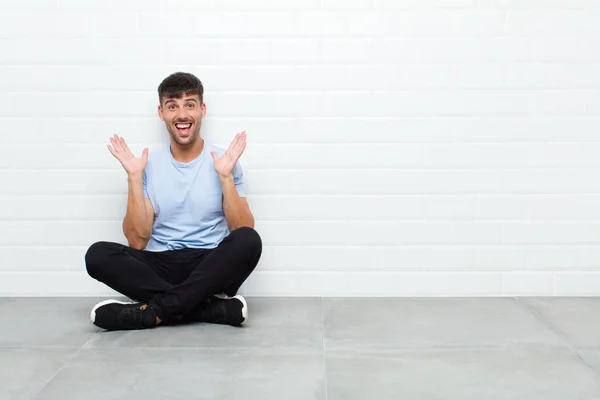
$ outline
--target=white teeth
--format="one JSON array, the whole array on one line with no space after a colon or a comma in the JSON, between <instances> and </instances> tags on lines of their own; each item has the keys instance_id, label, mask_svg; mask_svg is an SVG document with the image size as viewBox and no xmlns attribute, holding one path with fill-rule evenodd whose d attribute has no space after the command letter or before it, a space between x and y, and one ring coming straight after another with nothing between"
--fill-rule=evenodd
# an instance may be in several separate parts
<instances>
[{"instance_id":1,"label":"white teeth","mask_svg":"<svg viewBox=\"0 0 600 400\"><path fill-rule=\"evenodd\" d=\"M180 129L186 129L192 126L191 125L191 124L182 125L178 124L175 126Z\"/></svg>"}]
</instances>

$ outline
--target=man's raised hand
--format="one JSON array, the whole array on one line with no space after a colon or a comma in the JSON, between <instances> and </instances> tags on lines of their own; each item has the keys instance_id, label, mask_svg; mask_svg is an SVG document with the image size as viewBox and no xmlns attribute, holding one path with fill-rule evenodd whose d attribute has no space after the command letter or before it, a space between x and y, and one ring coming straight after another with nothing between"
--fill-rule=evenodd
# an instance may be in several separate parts
<instances>
[{"instance_id":1,"label":"man's raised hand","mask_svg":"<svg viewBox=\"0 0 600 400\"><path fill-rule=\"evenodd\" d=\"M140 176L141 177L148 161L148 148L145 148L142 153L142 157L140 158L135 157L128 147L124 139L116 134L109 139L112 145L106 145L111 153L121 164L129 176Z\"/></svg>"},{"instance_id":2,"label":"man's raised hand","mask_svg":"<svg viewBox=\"0 0 600 400\"><path fill-rule=\"evenodd\" d=\"M214 162L214 166L215 170L219 176L219 178L228 178L232 173L236 164L246 147L246 131L236 134L236 135L229 147L220 158L216 152L211 152Z\"/></svg>"}]
</instances>

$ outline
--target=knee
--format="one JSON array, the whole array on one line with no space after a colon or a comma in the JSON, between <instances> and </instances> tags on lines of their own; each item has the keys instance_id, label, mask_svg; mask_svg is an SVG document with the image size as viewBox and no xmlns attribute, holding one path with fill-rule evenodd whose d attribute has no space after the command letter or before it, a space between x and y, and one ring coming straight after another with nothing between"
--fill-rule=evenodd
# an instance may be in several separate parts
<instances>
[{"instance_id":1,"label":"knee","mask_svg":"<svg viewBox=\"0 0 600 400\"><path fill-rule=\"evenodd\" d=\"M109 242L105 242L101 241L93 244L89 247L85 255L85 259L86 269L89 275L97 280L101 274L101 271L106 264L109 255L114 244Z\"/></svg>"},{"instance_id":2,"label":"knee","mask_svg":"<svg viewBox=\"0 0 600 400\"><path fill-rule=\"evenodd\" d=\"M247 252L254 255L260 255L262 251L262 240L260 236L256 230L250 227L240 227L234 231L236 238L236 240L241 248Z\"/></svg>"}]
</instances>

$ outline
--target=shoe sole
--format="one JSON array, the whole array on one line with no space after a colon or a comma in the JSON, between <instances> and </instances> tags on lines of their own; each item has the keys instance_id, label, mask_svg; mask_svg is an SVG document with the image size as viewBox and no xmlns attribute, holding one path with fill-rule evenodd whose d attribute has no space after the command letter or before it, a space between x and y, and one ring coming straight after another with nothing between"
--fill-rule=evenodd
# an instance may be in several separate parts
<instances>
[{"instance_id":1,"label":"shoe sole","mask_svg":"<svg viewBox=\"0 0 600 400\"><path fill-rule=\"evenodd\" d=\"M245 325L247 323L248 317L248 308L246 300L240 295L236 295L232 297L229 298L235 298L241 301L243 305L242 312L242 316L244 319L244 320L241 324L241 325Z\"/></svg>"},{"instance_id":2,"label":"shoe sole","mask_svg":"<svg viewBox=\"0 0 600 400\"><path fill-rule=\"evenodd\" d=\"M109 299L101 302L95 305L92 309L90 313L90 322L95 325L96 311L99 308L105 305L110 304L116 303L121 304L132 304L135 302L127 302L111 299Z\"/></svg>"}]
</instances>

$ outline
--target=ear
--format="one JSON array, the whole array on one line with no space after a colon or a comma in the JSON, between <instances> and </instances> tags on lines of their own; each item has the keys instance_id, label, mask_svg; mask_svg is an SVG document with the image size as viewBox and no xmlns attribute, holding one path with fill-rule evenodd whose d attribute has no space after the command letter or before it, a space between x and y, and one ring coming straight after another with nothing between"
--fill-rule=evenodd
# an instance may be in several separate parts
<instances>
[{"instance_id":1,"label":"ear","mask_svg":"<svg viewBox=\"0 0 600 400\"><path fill-rule=\"evenodd\" d=\"M206 110L206 105L204 102L201 107L201 119L204 119L205 118L207 109Z\"/></svg>"},{"instance_id":2,"label":"ear","mask_svg":"<svg viewBox=\"0 0 600 400\"><path fill-rule=\"evenodd\" d=\"M157 112L158 111L159 118L163 121L164 121L164 117L162 105L160 105L159 104Z\"/></svg>"}]
</instances>

